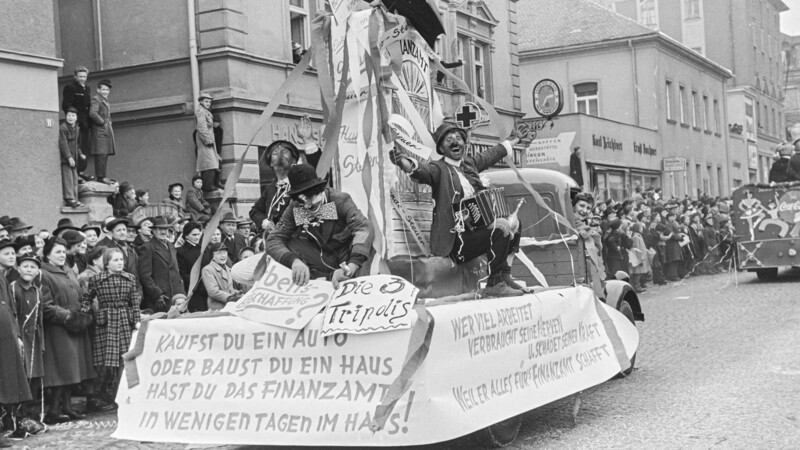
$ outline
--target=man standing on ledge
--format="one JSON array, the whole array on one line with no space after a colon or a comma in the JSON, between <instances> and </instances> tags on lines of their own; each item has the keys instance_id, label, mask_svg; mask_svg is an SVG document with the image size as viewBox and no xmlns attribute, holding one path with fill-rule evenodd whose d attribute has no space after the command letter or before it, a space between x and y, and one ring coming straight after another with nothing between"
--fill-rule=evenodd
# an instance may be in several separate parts
<instances>
[{"instance_id":1,"label":"man standing on ledge","mask_svg":"<svg viewBox=\"0 0 800 450\"><path fill-rule=\"evenodd\" d=\"M298 285L303 286L311 279L325 277L333 282L334 288L338 288L339 283L355 276L359 268L363 267L369 258L373 237L372 227L348 194L325 188L326 180L318 178L314 168L307 164L298 164L289 168L288 179L291 189L288 194L292 200L273 231L269 235L266 241L266 253L276 261L292 269L293 281Z\"/></svg>"},{"instance_id":2,"label":"man standing on ledge","mask_svg":"<svg viewBox=\"0 0 800 450\"><path fill-rule=\"evenodd\" d=\"M508 260L519 243L520 235L509 227L506 219L497 219L496 224L470 230L457 226L452 205L457 202L473 197L478 192L487 188L478 174L501 160L512 151L512 146L519 141L518 137L504 141L485 152L471 156L465 156L467 144L467 132L453 124L444 123L438 127L433 136L437 153L444 156L441 160L420 163L391 151L390 158L400 169L409 174L413 181L432 186L435 204L431 229L431 250L434 255L451 258L459 265L485 254L489 263L489 277L484 295L493 296L508 296L522 294L522 288L513 280Z\"/></svg>"},{"instance_id":3,"label":"man standing on ledge","mask_svg":"<svg viewBox=\"0 0 800 450\"><path fill-rule=\"evenodd\" d=\"M111 120L110 104L108 98L112 86L110 80L104 79L98 83L98 94L93 96L89 114L93 122L93 126L91 129L91 142L90 153L94 158L96 180L109 184L113 183L107 176L107 163L108 155L115 155L115 144L114 133Z\"/></svg>"}]
</instances>

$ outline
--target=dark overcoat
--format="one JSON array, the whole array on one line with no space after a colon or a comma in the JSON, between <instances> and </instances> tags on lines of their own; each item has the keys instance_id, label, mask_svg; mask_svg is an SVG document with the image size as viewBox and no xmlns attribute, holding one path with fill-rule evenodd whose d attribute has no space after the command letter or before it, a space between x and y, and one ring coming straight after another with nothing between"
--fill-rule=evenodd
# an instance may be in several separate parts
<instances>
[{"instance_id":1,"label":"dark overcoat","mask_svg":"<svg viewBox=\"0 0 800 450\"><path fill-rule=\"evenodd\" d=\"M30 400L31 394L25 369L22 346L20 345L21 339L14 308L14 296L4 273L0 272L0 404L14 404Z\"/></svg>"},{"instance_id":2,"label":"dark overcoat","mask_svg":"<svg viewBox=\"0 0 800 450\"><path fill-rule=\"evenodd\" d=\"M19 280L11 284L15 299L17 319L24 346L24 352L25 366L28 378L35 378L42 377L44 373L43 359L44 347L43 308L41 298L41 289L32 282L29 288L25 288Z\"/></svg>"},{"instance_id":3,"label":"dark overcoat","mask_svg":"<svg viewBox=\"0 0 800 450\"><path fill-rule=\"evenodd\" d=\"M172 245L167 245L155 238L141 246L141 254L139 258L139 273L144 293L141 309L157 310L156 303L163 294L171 300L175 294L186 294L178 267L176 252Z\"/></svg>"},{"instance_id":4,"label":"dark overcoat","mask_svg":"<svg viewBox=\"0 0 800 450\"><path fill-rule=\"evenodd\" d=\"M90 117L93 121L93 125L91 129L90 154L95 155L115 155L115 145L114 132L111 119L110 105L107 99L98 94L92 98L90 110Z\"/></svg>"},{"instance_id":5,"label":"dark overcoat","mask_svg":"<svg viewBox=\"0 0 800 450\"><path fill-rule=\"evenodd\" d=\"M74 272L66 266L58 266L45 262L42 266L42 285L41 290L44 313L45 350L44 357L44 387L55 387L76 384L96 376L93 365L91 344L87 331L79 334L70 332L64 327L69 311L78 311L81 307L81 288Z\"/></svg>"},{"instance_id":6,"label":"dark overcoat","mask_svg":"<svg viewBox=\"0 0 800 450\"><path fill-rule=\"evenodd\" d=\"M90 118L89 116L92 98L91 89L88 85L82 85L76 81L74 81L65 85L62 92L62 111L66 114L68 108L72 106L76 108L79 127L87 132L90 126Z\"/></svg>"}]
</instances>

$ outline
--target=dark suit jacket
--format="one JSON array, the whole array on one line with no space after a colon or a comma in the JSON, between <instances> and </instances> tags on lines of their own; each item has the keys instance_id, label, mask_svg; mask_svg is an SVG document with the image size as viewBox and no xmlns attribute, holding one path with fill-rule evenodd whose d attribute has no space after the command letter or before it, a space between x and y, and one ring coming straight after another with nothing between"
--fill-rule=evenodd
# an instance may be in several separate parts
<instances>
[{"instance_id":1,"label":"dark suit jacket","mask_svg":"<svg viewBox=\"0 0 800 450\"><path fill-rule=\"evenodd\" d=\"M458 169L442 160L425 163L420 163L418 167L410 176L416 182L431 185L435 202L431 230L431 252L437 256L447 256L451 253L456 235L450 231L456 226L451 204L463 198L463 189L456 173ZM507 155L507 150L501 143L489 150L471 157L467 156L462 159L461 170L474 188L476 192L485 188L482 185L478 174L499 161Z\"/></svg>"},{"instance_id":2,"label":"dark suit jacket","mask_svg":"<svg viewBox=\"0 0 800 450\"><path fill-rule=\"evenodd\" d=\"M241 250L248 246L246 241L244 237L237 232L232 236L234 237L229 237L223 233L222 242L227 248L227 252L229 256L229 260L233 263L238 262L238 257Z\"/></svg>"},{"instance_id":3,"label":"dark suit jacket","mask_svg":"<svg viewBox=\"0 0 800 450\"><path fill-rule=\"evenodd\" d=\"M162 295L166 295L170 300L176 294L186 294L181 278L175 249L170 245L165 245L155 238L141 246L141 254L139 260L139 272L144 292L144 298L142 304L143 309L149 308L156 312L156 302Z\"/></svg>"},{"instance_id":4,"label":"dark suit jacket","mask_svg":"<svg viewBox=\"0 0 800 450\"><path fill-rule=\"evenodd\" d=\"M63 91L62 106L62 111L66 114L67 109L71 106L75 107L78 111L77 115L79 127L84 130L88 130L91 123L89 115L92 96L90 86L81 86L78 82L74 81L64 86Z\"/></svg>"},{"instance_id":5,"label":"dark suit jacket","mask_svg":"<svg viewBox=\"0 0 800 450\"><path fill-rule=\"evenodd\" d=\"M328 188L326 192L329 201L334 203L336 207L338 220L324 220L321 225L304 227L296 224L293 211L294 204L290 203L289 207L274 230L269 235L265 243L267 255L289 268L295 259L303 259L288 247L289 240L303 240L307 242L314 248L324 252L327 258L336 259L338 263L352 263L361 266L367 261L372 247L373 235L372 226L355 204L349 194L341 192L336 192ZM321 249L319 244L324 245Z\"/></svg>"}]
</instances>

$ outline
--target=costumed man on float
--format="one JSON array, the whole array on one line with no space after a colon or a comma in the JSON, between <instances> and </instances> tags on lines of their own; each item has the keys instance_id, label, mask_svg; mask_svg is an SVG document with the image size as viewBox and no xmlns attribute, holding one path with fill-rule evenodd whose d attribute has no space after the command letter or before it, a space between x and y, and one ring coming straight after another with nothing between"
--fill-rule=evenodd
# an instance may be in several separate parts
<instances>
[{"instance_id":1,"label":"costumed man on float","mask_svg":"<svg viewBox=\"0 0 800 450\"><path fill-rule=\"evenodd\" d=\"M288 193L291 188L288 178L288 170L294 165L301 162L299 149L292 143L285 140L278 140L273 142L267 147L264 158L275 173L276 179L266 186L261 196L251 209L249 213L250 218L262 232L270 232L280 220L291 200ZM298 138L303 142L305 158L310 165L316 168L322 154L317 144L313 141L311 119L307 116L303 116L297 130Z\"/></svg>"},{"instance_id":2,"label":"costumed man on float","mask_svg":"<svg viewBox=\"0 0 800 450\"><path fill-rule=\"evenodd\" d=\"M391 161L410 176L413 181L431 186L435 203L431 231L431 251L435 256L450 257L459 265L485 254L489 263L489 277L483 294L487 296L505 296L518 295L526 290L511 277L510 261L519 245L520 236L518 226L513 228L507 219L501 218L486 226L469 230L465 228L454 212L453 205L473 197L479 192L488 188L478 174L501 160L512 151L512 146L519 141L518 135L506 140L487 151L473 156L466 156L467 142L467 131L453 124L445 122L437 128L433 136L437 152L444 157L440 160L420 163L406 156L397 154L394 150L389 153Z\"/></svg>"},{"instance_id":3,"label":"costumed man on float","mask_svg":"<svg viewBox=\"0 0 800 450\"><path fill-rule=\"evenodd\" d=\"M334 288L338 288L339 283L355 276L357 272L369 259L373 238L372 226L355 204L349 194L326 188L327 181L318 177L314 168L308 164L296 164L288 170L288 180L291 188L287 193L291 200L277 225L266 240L266 253L274 260L291 269L294 283L302 287L310 280L323 277L333 282Z\"/></svg>"}]
</instances>

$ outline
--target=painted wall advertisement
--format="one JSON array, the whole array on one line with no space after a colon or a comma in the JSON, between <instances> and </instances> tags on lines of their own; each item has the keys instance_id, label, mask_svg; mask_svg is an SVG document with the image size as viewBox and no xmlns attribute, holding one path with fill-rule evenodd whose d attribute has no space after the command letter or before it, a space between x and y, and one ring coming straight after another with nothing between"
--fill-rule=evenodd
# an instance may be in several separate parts
<instances>
[{"instance_id":1,"label":"painted wall advertisement","mask_svg":"<svg viewBox=\"0 0 800 450\"><path fill-rule=\"evenodd\" d=\"M232 316L157 320L149 322L143 337L143 352L135 360L135 367L124 376L118 394L119 422L113 437L140 441L196 444L289 445L411 445L431 443L455 438L608 380L622 368L619 357L632 356L638 345L637 329L622 315L599 302L588 288L575 287L510 298L474 301L431 307L425 313L433 317L428 355L410 379L410 387L393 406L382 429L371 431L378 407L403 368L413 328L366 334L338 334L323 336L323 314L316 315L305 328L298 330L263 324ZM410 310L411 321L417 323L417 310ZM137 379L138 383L128 384L124 380Z\"/></svg>"},{"instance_id":2,"label":"painted wall advertisement","mask_svg":"<svg viewBox=\"0 0 800 450\"><path fill-rule=\"evenodd\" d=\"M529 145L526 150L526 167L532 167L546 165L550 165L569 166L571 150L576 133L574 132L559 133L557 137L534 139Z\"/></svg>"}]
</instances>

